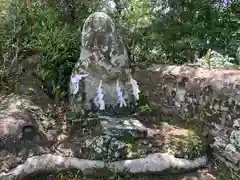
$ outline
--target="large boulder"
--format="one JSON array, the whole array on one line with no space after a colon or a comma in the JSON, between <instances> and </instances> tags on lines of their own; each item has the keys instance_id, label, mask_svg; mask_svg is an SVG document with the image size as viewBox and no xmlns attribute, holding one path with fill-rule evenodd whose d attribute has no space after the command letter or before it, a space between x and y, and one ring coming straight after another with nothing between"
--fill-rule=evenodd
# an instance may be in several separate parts
<instances>
[{"instance_id":1,"label":"large boulder","mask_svg":"<svg viewBox=\"0 0 240 180\"><path fill-rule=\"evenodd\" d=\"M102 110L113 109L116 107L122 107L130 105L134 100L138 99L139 90L138 89L137 82L131 77L128 61L128 56L122 38L117 34L116 29L112 20L107 14L100 12L95 12L87 18L82 29L82 37L81 42L82 44L80 57L72 72L69 88L70 100L72 111L77 112L81 112L85 110Z\"/></svg>"},{"instance_id":2,"label":"large boulder","mask_svg":"<svg viewBox=\"0 0 240 180\"><path fill-rule=\"evenodd\" d=\"M214 156L217 158L221 165L226 165L236 171L239 175L240 151L240 129L240 79L240 70L233 70L217 69L211 70L200 68L181 66L154 65L146 69L141 69L135 73L135 77L138 81L142 91L145 92L150 100L152 106L153 106L164 114L179 118L184 122L191 122L195 121L198 124L204 124L202 131L209 139L209 143L212 148ZM221 172L224 168L220 168ZM197 128L198 131L202 129Z\"/></svg>"}]
</instances>

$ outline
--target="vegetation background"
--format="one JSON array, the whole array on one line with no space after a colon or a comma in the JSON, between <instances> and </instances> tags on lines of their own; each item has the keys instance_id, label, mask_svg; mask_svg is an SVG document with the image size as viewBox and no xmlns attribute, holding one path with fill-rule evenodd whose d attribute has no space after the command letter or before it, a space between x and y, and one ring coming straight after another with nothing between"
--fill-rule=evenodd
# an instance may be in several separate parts
<instances>
[{"instance_id":1,"label":"vegetation background","mask_svg":"<svg viewBox=\"0 0 240 180\"><path fill-rule=\"evenodd\" d=\"M240 0L153 0L149 1L145 0L90 0L86 1L78 0L0 0L1 17L0 58L0 83L2 87L10 81L8 77L11 75L9 69L10 65L18 58L22 57L27 54L36 52L40 54L40 62L35 72L38 77L42 80L46 89L51 95L60 98L66 97L69 78L72 69L75 63L79 59L81 44L80 45L81 28L85 19L92 13L96 11L102 11L106 12L113 18L126 45L129 55L131 67L145 67L154 63L169 64L197 64L204 67L211 68L219 67L230 68L237 68L240 64Z\"/></svg>"},{"instance_id":2,"label":"vegetation background","mask_svg":"<svg viewBox=\"0 0 240 180\"><path fill-rule=\"evenodd\" d=\"M14 72L16 69L16 62L18 64L28 56L37 54L38 60L37 66L29 66L33 71L34 75L41 80L45 90L55 99L64 99L67 95L69 79L73 68L80 55L81 45L81 29L86 18L92 13L96 11L103 11L108 13L113 19L126 45L129 56L130 66L134 69L135 67L142 68L158 63L162 64L189 65L194 65L207 68L240 68L240 0L84 0L0 0L0 90L6 90L10 92L14 90L17 83L17 76L19 72ZM73 179L76 175L69 176L65 179Z\"/></svg>"}]
</instances>

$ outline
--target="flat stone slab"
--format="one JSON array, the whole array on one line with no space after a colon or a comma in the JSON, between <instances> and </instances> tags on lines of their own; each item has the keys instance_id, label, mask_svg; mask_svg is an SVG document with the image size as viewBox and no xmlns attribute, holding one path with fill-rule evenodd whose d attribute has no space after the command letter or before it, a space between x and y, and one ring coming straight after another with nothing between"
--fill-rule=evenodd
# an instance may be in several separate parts
<instances>
[{"instance_id":1,"label":"flat stone slab","mask_svg":"<svg viewBox=\"0 0 240 180\"><path fill-rule=\"evenodd\" d=\"M119 137L123 137L130 136L134 138L143 138L147 137L147 129L141 122L134 118L126 118L128 117L120 118L104 116L99 116L99 118L101 121L101 125L103 133L110 136Z\"/></svg>"},{"instance_id":2,"label":"flat stone slab","mask_svg":"<svg viewBox=\"0 0 240 180\"><path fill-rule=\"evenodd\" d=\"M106 135L99 135L101 136L97 136L90 139L87 139L85 143L86 143L87 151L89 155L89 157L87 158L98 160L107 160L105 159L111 160L115 160L123 158L125 158L126 154L126 144L123 142L113 137Z\"/></svg>"}]
</instances>

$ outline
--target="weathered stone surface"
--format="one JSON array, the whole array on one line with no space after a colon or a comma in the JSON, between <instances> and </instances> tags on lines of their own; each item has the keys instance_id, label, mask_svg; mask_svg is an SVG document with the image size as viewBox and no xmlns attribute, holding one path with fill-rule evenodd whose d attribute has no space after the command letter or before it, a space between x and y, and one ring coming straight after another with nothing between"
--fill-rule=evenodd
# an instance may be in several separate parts
<instances>
[{"instance_id":1,"label":"weathered stone surface","mask_svg":"<svg viewBox=\"0 0 240 180\"><path fill-rule=\"evenodd\" d=\"M125 143L113 137L106 135L102 135L94 137L91 139L86 140L86 146L88 149L89 159L108 160L115 160L120 158L124 158L126 155L126 147Z\"/></svg>"},{"instance_id":2,"label":"weathered stone surface","mask_svg":"<svg viewBox=\"0 0 240 180\"><path fill-rule=\"evenodd\" d=\"M231 133L230 138L230 142L234 144L236 147L240 148L240 118L235 120L234 121L233 127L234 129Z\"/></svg>"},{"instance_id":3,"label":"weathered stone surface","mask_svg":"<svg viewBox=\"0 0 240 180\"><path fill-rule=\"evenodd\" d=\"M104 110L113 108L118 105L121 107L129 105L134 99L138 99L138 95L139 91L136 82L132 77L128 65L128 58L124 43L123 43L122 39L117 33L112 20L106 13L97 12L90 15L85 22L82 31L82 44L80 57L73 70L69 86L69 95L72 111L77 112L81 112L87 109L88 110Z\"/></svg>"},{"instance_id":4,"label":"weathered stone surface","mask_svg":"<svg viewBox=\"0 0 240 180\"><path fill-rule=\"evenodd\" d=\"M120 118L116 118L104 116L99 116L99 117L101 121L101 125L102 127L103 133L114 137L129 137L129 136L133 138L143 138L147 136L147 128L138 120L134 118L126 118L128 117Z\"/></svg>"},{"instance_id":5,"label":"weathered stone surface","mask_svg":"<svg viewBox=\"0 0 240 180\"><path fill-rule=\"evenodd\" d=\"M147 154L156 152L167 153L179 158L192 159L200 157L206 154L206 150L207 146L205 142L194 131L183 128L176 127L176 126L164 124L155 130L152 126L147 128L138 120L134 118L127 117L123 118L117 118L104 116L100 116L97 118L89 118L83 129L79 123L78 125L80 132L82 129L82 133L78 136L82 137L83 136L87 137L88 141L94 139L91 137L99 137L106 136L113 137L125 143L126 149L126 158L134 158L145 157ZM103 150L103 155L93 155L98 157L105 156L106 153ZM105 143L104 146L108 145L108 143ZM135 122L134 126L131 122ZM102 147L106 150L108 148ZM100 143L94 143L98 145ZM95 147L90 148L94 149Z\"/></svg>"},{"instance_id":6,"label":"weathered stone surface","mask_svg":"<svg viewBox=\"0 0 240 180\"><path fill-rule=\"evenodd\" d=\"M26 99L16 96L10 95L8 96L0 96L1 105L0 106L0 166L0 171L3 172L15 167L26 160L30 156L48 152L42 148L39 144L40 140L46 138L42 132L33 116L26 110L30 110L29 103ZM25 107L28 106L28 108Z\"/></svg>"},{"instance_id":7,"label":"weathered stone surface","mask_svg":"<svg viewBox=\"0 0 240 180\"><path fill-rule=\"evenodd\" d=\"M149 171L145 169L148 159L151 165L155 157L146 157L149 153L153 153L151 143L149 139L145 139L126 138L126 141L121 141L113 137L105 135L100 135L93 138L89 138L90 141L87 141L88 148L84 148L84 144L86 136L89 137L93 135L93 134L82 131L79 137L72 134L67 134L67 139L61 142L61 135L55 137L57 141L53 144L46 144L46 142L23 144L18 152L18 153L0 149L0 162L1 170L9 173L13 172L8 170L13 168L15 174L21 176L23 171L28 173L35 172L36 167L40 170L46 171L61 167L65 168L72 165L76 168L75 164L79 169L86 168L85 162L89 162L91 166L93 162L85 159L104 159L100 163L119 159L123 159L123 161L119 163L117 170L120 169L129 163L130 159L134 159L133 167L130 166L130 169L135 168L139 161L143 167L138 166L140 170L144 170L145 174ZM206 158L199 158L195 161L190 161L183 159L178 159L173 156L171 157L166 154L159 158L160 165L156 160L156 164L152 166L153 171L158 171L158 167L160 167L160 171L167 169L172 169L172 165L176 166L180 165L182 168L191 169L206 164ZM85 123L85 129L95 129L99 125L98 120L101 122L100 118L92 118L89 123ZM36 119L37 125L41 126L42 120ZM66 129L65 125L63 125L57 129ZM6 173L1 173L1 177L5 177ZM24 107L29 110L33 110L28 106ZM34 109L38 112L41 112L41 109ZM50 127L45 122L43 126ZM16 112L21 112L21 110L17 108ZM40 117L41 114L33 116ZM114 119L116 118L109 117L109 119ZM57 122L54 126L58 126ZM84 129L80 125L80 129ZM17 166L22 163L23 165ZM93 145L90 145L91 141ZM47 153L53 153L51 154L45 154ZM96 150L101 150L97 152ZM11 112L12 108L9 112ZM84 153L84 155L80 154ZM135 159L140 158L142 159Z\"/></svg>"},{"instance_id":8,"label":"weathered stone surface","mask_svg":"<svg viewBox=\"0 0 240 180\"><path fill-rule=\"evenodd\" d=\"M88 129L92 132L87 134L90 138L86 139L86 152L90 155L86 155L87 158L111 160L117 159L130 158L130 159L134 158L145 157L151 150L151 144L147 138L147 129L141 122L134 118L124 117L121 118L105 116L100 116L97 118L89 118L84 122L88 122L87 123L84 129ZM87 135L86 132L83 134Z\"/></svg>"},{"instance_id":9,"label":"weathered stone surface","mask_svg":"<svg viewBox=\"0 0 240 180\"><path fill-rule=\"evenodd\" d=\"M6 115L6 112L0 112L0 116L3 115L3 117L0 117L0 147L7 146L7 144L11 144L12 143L7 141L9 140L14 141L20 141L22 138L22 140L32 138L36 135L36 131L37 127L35 127L36 123L34 123L34 119L28 114L18 115L16 114L14 118L14 115Z\"/></svg>"},{"instance_id":10,"label":"weathered stone surface","mask_svg":"<svg viewBox=\"0 0 240 180\"><path fill-rule=\"evenodd\" d=\"M53 151L57 138L58 132L54 133L49 132L54 129L50 127L50 125L59 130L57 131L62 131L57 124L52 124L54 121L43 112L43 110L37 101L32 102L30 96L19 95L13 94L0 94L0 135L0 172L7 172L11 169L16 167L21 164L25 162L27 158L38 155L49 153ZM47 95L44 96L43 99L47 99Z\"/></svg>"},{"instance_id":11,"label":"weathered stone surface","mask_svg":"<svg viewBox=\"0 0 240 180\"><path fill-rule=\"evenodd\" d=\"M139 82L140 87L146 94L149 98L152 105L156 107L165 114L171 115L179 118L185 121L193 120L197 121L204 122L206 131L211 139L211 144L215 152L229 161L234 165L238 165L240 161L239 156L239 139L240 135L239 130L240 106L240 70L230 70L218 69L210 70L199 68L179 66L172 66L156 65L146 69L138 70L133 77Z\"/></svg>"}]
</instances>

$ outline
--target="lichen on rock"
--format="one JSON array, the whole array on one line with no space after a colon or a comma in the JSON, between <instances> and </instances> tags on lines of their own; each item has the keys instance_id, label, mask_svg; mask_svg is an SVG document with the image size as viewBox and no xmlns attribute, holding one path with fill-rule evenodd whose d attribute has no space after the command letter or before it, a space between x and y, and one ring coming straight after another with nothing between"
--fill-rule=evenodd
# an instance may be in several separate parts
<instances>
[{"instance_id":1,"label":"lichen on rock","mask_svg":"<svg viewBox=\"0 0 240 180\"><path fill-rule=\"evenodd\" d=\"M203 133L210 145L211 149L217 156L221 157L219 161L223 163L228 162L226 165L236 173L237 171L231 167L239 166L240 158L240 154L239 150L240 140L239 120L240 116L240 70L235 70L217 69L211 70L200 68L181 66L174 66L154 65L148 69L140 70L135 73L135 78L142 84L141 89L147 92L152 104L157 105L157 107L161 113L181 119L183 123L193 122L203 124Z\"/></svg>"},{"instance_id":2,"label":"lichen on rock","mask_svg":"<svg viewBox=\"0 0 240 180\"><path fill-rule=\"evenodd\" d=\"M237 119L235 120L233 125L234 129L231 133L230 138L231 143L238 147L239 149L240 147L240 119Z\"/></svg>"},{"instance_id":3,"label":"lichen on rock","mask_svg":"<svg viewBox=\"0 0 240 180\"><path fill-rule=\"evenodd\" d=\"M88 17L85 22L82 29L82 37L81 42L82 44L80 57L73 70L72 73L69 85L70 100L72 111L77 112L88 110L95 110L106 111L110 108L114 108L117 106L127 106L139 98L138 95L139 91L137 83L131 76L128 61L128 57L125 46L121 38L118 34L111 18L107 14L100 12L95 12Z\"/></svg>"},{"instance_id":4,"label":"lichen on rock","mask_svg":"<svg viewBox=\"0 0 240 180\"><path fill-rule=\"evenodd\" d=\"M106 135L102 135L94 137L91 139L87 139L86 142L86 146L88 150L88 157L89 159L106 160L104 161L116 160L120 158L123 158L125 154L125 143L113 137Z\"/></svg>"}]
</instances>

